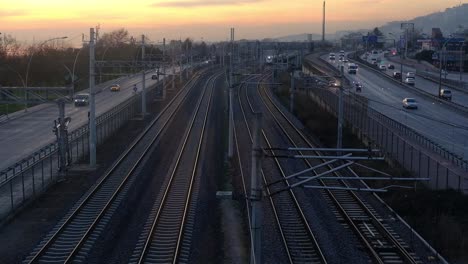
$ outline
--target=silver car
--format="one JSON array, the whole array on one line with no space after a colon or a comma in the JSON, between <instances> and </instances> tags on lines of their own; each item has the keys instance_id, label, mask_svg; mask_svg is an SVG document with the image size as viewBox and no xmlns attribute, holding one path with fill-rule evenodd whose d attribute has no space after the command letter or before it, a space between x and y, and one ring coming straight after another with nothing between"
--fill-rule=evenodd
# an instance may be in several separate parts
<instances>
[{"instance_id":1,"label":"silver car","mask_svg":"<svg viewBox=\"0 0 468 264\"><path fill-rule=\"evenodd\" d=\"M404 98L403 101L403 107L407 109L417 109L418 107L418 105L415 99L413 98Z\"/></svg>"},{"instance_id":2,"label":"silver car","mask_svg":"<svg viewBox=\"0 0 468 264\"><path fill-rule=\"evenodd\" d=\"M415 78L410 77L406 77L408 78L405 78L404 82L409 85L413 85L414 87L415 83Z\"/></svg>"}]
</instances>

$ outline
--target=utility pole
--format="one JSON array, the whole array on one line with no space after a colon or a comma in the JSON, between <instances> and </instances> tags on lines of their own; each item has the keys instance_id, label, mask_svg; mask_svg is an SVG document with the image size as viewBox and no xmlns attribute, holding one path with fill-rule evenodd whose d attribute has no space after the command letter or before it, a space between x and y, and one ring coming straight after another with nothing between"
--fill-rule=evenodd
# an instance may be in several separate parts
<instances>
[{"instance_id":1,"label":"utility pole","mask_svg":"<svg viewBox=\"0 0 468 264\"><path fill-rule=\"evenodd\" d=\"M463 61L464 50L463 48L465 44L465 41L463 41L460 48L460 53L459 70L459 76L460 88L462 89L464 88L463 84L463 80L462 76L463 72L463 68L464 60Z\"/></svg>"},{"instance_id":2,"label":"utility pole","mask_svg":"<svg viewBox=\"0 0 468 264\"><path fill-rule=\"evenodd\" d=\"M174 64L175 56L175 48L172 44L171 46L172 58L172 74L171 78L172 82L172 90L176 89L175 88L175 62Z\"/></svg>"},{"instance_id":3,"label":"utility pole","mask_svg":"<svg viewBox=\"0 0 468 264\"><path fill-rule=\"evenodd\" d=\"M89 68L90 66L89 79L89 85L90 93L89 108L90 106L89 115L89 145L90 167L96 167L96 130L95 107L95 33L94 28L90 28L90 41L89 43L90 53Z\"/></svg>"},{"instance_id":4,"label":"utility pole","mask_svg":"<svg viewBox=\"0 0 468 264\"><path fill-rule=\"evenodd\" d=\"M144 60L145 60L145 35L142 35L142 48L141 46L142 58L143 67L142 74L142 93L141 91L142 99L142 110L141 110L143 118L146 114L146 90L145 83L146 79L145 75L146 67Z\"/></svg>"},{"instance_id":5,"label":"utility pole","mask_svg":"<svg viewBox=\"0 0 468 264\"><path fill-rule=\"evenodd\" d=\"M228 157L231 158L233 157L233 151L234 147L233 146L234 142L233 137L233 88L233 54L234 48L233 50L234 36L234 28L231 28L231 42L230 40L231 48L230 56L229 83L229 115L228 142Z\"/></svg>"},{"instance_id":6,"label":"utility pole","mask_svg":"<svg viewBox=\"0 0 468 264\"><path fill-rule=\"evenodd\" d=\"M326 12L325 14L326 8L326 1L324 1L323 4L323 14L322 29L322 42L325 42L325 16Z\"/></svg>"},{"instance_id":7,"label":"utility pole","mask_svg":"<svg viewBox=\"0 0 468 264\"><path fill-rule=\"evenodd\" d=\"M250 196L251 204L251 222L252 246L253 248L250 263L253 264L258 264L262 263L261 253L262 253L261 249L262 221L263 214L262 209L262 202L261 171L261 164L262 150L260 147L260 141L262 118L262 113L256 113L255 117L253 135L253 143L251 153L252 164L251 167L251 192Z\"/></svg>"},{"instance_id":8,"label":"utility pole","mask_svg":"<svg viewBox=\"0 0 468 264\"><path fill-rule=\"evenodd\" d=\"M193 74L193 42L190 47L190 74ZM188 79L188 76L187 77Z\"/></svg>"},{"instance_id":9,"label":"utility pole","mask_svg":"<svg viewBox=\"0 0 468 264\"><path fill-rule=\"evenodd\" d=\"M63 177L63 173L66 171L66 167L68 163L67 154L68 147L67 140L68 142L67 129L67 122L71 119L65 117L65 100L61 98L57 100L59 110L59 116L58 120L54 121L54 126L53 130L55 133L57 138L59 149L59 172Z\"/></svg>"},{"instance_id":10,"label":"utility pole","mask_svg":"<svg viewBox=\"0 0 468 264\"><path fill-rule=\"evenodd\" d=\"M181 56L182 52L182 43L180 38L179 41L179 81L181 84L182 80L182 60Z\"/></svg>"},{"instance_id":11,"label":"utility pole","mask_svg":"<svg viewBox=\"0 0 468 264\"><path fill-rule=\"evenodd\" d=\"M343 120L343 91L345 78L344 77L344 69L343 65L340 65L340 75L341 83L339 87L339 92L338 111L338 118L337 145L337 149L341 149L342 147L342 140Z\"/></svg>"},{"instance_id":12,"label":"utility pole","mask_svg":"<svg viewBox=\"0 0 468 264\"><path fill-rule=\"evenodd\" d=\"M167 39L163 38L163 59L162 68L163 72L162 89L162 97L164 101L166 97L166 85L165 87L166 81L166 71L165 64L166 44L166 40Z\"/></svg>"},{"instance_id":13,"label":"utility pole","mask_svg":"<svg viewBox=\"0 0 468 264\"><path fill-rule=\"evenodd\" d=\"M405 53L404 58L407 59L408 42L408 29L406 26L405 31Z\"/></svg>"},{"instance_id":14,"label":"utility pole","mask_svg":"<svg viewBox=\"0 0 468 264\"><path fill-rule=\"evenodd\" d=\"M291 72L290 95L290 112L293 113L294 109L294 103L295 89L295 85L294 74L295 70L293 68Z\"/></svg>"}]
</instances>

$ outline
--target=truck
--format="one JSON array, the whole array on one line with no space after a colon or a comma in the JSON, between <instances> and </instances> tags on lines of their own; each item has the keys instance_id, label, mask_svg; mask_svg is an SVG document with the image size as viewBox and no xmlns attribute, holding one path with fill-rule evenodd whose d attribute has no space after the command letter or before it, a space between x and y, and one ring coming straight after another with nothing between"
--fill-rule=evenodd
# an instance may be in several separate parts
<instances>
[{"instance_id":1,"label":"truck","mask_svg":"<svg viewBox=\"0 0 468 264\"><path fill-rule=\"evenodd\" d=\"M358 66L354 63L348 63L347 68L347 72L350 74L357 74Z\"/></svg>"}]
</instances>

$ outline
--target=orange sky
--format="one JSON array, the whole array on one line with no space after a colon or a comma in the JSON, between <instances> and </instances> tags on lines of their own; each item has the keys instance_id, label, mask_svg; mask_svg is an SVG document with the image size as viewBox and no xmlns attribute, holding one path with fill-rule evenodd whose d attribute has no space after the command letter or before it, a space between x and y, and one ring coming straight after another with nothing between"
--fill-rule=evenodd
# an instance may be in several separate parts
<instances>
[{"instance_id":1,"label":"orange sky","mask_svg":"<svg viewBox=\"0 0 468 264\"><path fill-rule=\"evenodd\" d=\"M196 38L215 39L223 39L229 35L228 28L232 26L238 28L238 37L266 37L308 32L320 32L322 0L174 0L26 0L0 0L0 31L30 39L32 34L37 38L55 36L54 33L58 34L75 35L88 30L99 23L104 31L124 27L132 31L151 31L158 35L173 37L184 36L192 32ZM408 19L450 7L468 1L446 0L327 0L327 32L332 33L337 30L356 29L381 25L388 21Z\"/></svg>"}]
</instances>

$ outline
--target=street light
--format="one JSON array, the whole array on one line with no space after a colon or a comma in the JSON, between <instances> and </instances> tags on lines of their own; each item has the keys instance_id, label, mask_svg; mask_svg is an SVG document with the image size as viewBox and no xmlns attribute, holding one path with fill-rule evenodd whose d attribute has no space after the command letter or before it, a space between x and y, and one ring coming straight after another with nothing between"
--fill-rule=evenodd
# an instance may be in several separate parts
<instances>
[{"instance_id":1,"label":"street light","mask_svg":"<svg viewBox=\"0 0 468 264\"><path fill-rule=\"evenodd\" d=\"M460 72L459 79L462 90L463 88L462 78L463 66L464 62L463 59L464 52L463 48L465 45L465 39L462 43L462 45L460 47Z\"/></svg>"},{"instance_id":2,"label":"street light","mask_svg":"<svg viewBox=\"0 0 468 264\"><path fill-rule=\"evenodd\" d=\"M30 65L34 54L34 50L31 54L27 67L26 74L25 82L25 86L26 88L28 84L28 80ZM39 43L39 48L46 43L50 41L61 39L65 39L69 37L65 36L63 37L52 38L45 41L40 44Z\"/></svg>"},{"instance_id":3,"label":"street light","mask_svg":"<svg viewBox=\"0 0 468 264\"><path fill-rule=\"evenodd\" d=\"M391 33L387 33L392 36L391 40L393 40L393 46L396 51L396 43L395 36Z\"/></svg>"},{"instance_id":4,"label":"street light","mask_svg":"<svg viewBox=\"0 0 468 264\"><path fill-rule=\"evenodd\" d=\"M439 81L438 92L438 96L440 95L442 88L442 54L439 54ZM449 35L449 37L444 43L442 46L442 50L444 54L444 59L446 55L446 44L454 37L451 35Z\"/></svg>"},{"instance_id":5,"label":"street light","mask_svg":"<svg viewBox=\"0 0 468 264\"><path fill-rule=\"evenodd\" d=\"M74 93L75 77L75 68L77 60L79 55L83 49L83 46L78 52L75 58L72 71L72 93L74 97Z\"/></svg>"},{"instance_id":6,"label":"street light","mask_svg":"<svg viewBox=\"0 0 468 264\"><path fill-rule=\"evenodd\" d=\"M400 48L400 83L403 83L403 54L401 50L401 46ZM388 34L393 36L393 39L395 48L396 50L395 38L394 34L390 33ZM406 42L406 39L405 40Z\"/></svg>"}]
</instances>

